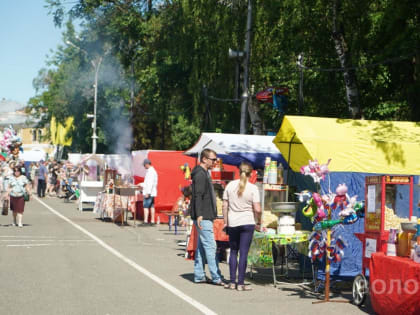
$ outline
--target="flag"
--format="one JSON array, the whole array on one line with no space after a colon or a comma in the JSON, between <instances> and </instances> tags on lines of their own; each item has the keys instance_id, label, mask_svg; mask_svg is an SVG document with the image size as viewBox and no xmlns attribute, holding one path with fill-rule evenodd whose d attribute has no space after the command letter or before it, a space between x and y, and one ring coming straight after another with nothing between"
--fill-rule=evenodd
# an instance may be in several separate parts
<instances>
[{"instance_id":1,"label":"flag","mask_svg":"<svg viewBox=\"0 0 420 315\"><path fill-rule=\"evenodd\" d=\"M56 145L69 146L72 144L72 138L67 136L69 132L73 127L74 117L68 117L65 121L64 125L60 123L57 123L55 118L54 115L51 119L50 125L51 139L52 143Z\"/></svg>"}]
</instances>

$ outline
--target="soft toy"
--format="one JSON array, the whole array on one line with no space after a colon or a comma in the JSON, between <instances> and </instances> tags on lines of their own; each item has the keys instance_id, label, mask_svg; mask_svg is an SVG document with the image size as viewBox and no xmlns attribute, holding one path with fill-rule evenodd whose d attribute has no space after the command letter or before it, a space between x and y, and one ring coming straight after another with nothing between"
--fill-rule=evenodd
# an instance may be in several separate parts
<instances>
[{"instance_id":1,"label":"soft toy","mask_svg":"<svg viewBox=\"0 0 420 315\"><path fill-rule=\"evenodd\" d=\"M313 228L314 231L320 231L325 230L331 228L336 225L342 223L342 222L341 218L340 220L324 220L316 223Z\"/></svg>"},{"instance_id":2,"label":"soft toy","mask_svg":"<svg viewBox=\"0 0 420 315\"><path fill-rule=\"evenodd\" d=\"M302 214L303 212L304 216L311 218L314 217L317 211L317 206L313 198L309 199L306 206L302 209Z\"/></svg>"},{"instance_id":3,"label":"soft toy","mask_svg":"<svg viewBox=\"0 0 420 315\"><path fill-rule=\"evenodd\" d=\"M20 150L21 151L23 151L22 146L22 140L16 133L12 126L10 126L5 128L2 134L2 138L0 141L0 147L1 151L7 153L14 160L18 160Z\"/></svg>"},{"instance_id":4,"label":"soft toy","mask_svg":"<svg viewBox=\"0 0 420 315\"><path fill-rule=\"evenodd\" d=\"M312 195L312 193L311 192L307 190L303 190L303 191L299 193L295 193L298 197L299 202L306 203L311 199Z\"/></svg>"},{"instance_id":5,"label":"soft toy","mask_svg":"<svg viewBox=\"0 0 420 315\"><path fill-rule=\"evenodd\" d=\"M332 159L328 159L327 163L323 164L322 163L319 167L319 173L320 177L324 180L326 175L327 174L329 173L329 169L328 166L331 160Z\"/></svg>"},{"instance_id":6,"label":"soft toy","mask_svg":"<svg viewBox=\"0 0 420 315\"><path fill-rule=\"evenodd\" d=\"M345 210L340 212L340 216L344 217L343 223L346 224L352 224L356 222L359 218L363 218L364 216L364 201L358 202L354 200L357 196L353 196L355 197L350 198L350 201L351 207L347 206ZM351 208L352 211L345 211L349 209L347 208ZM346 213L350 212L349 213L349 214Z\"/></svg>"},{"instance_id":7,"label":"soft toy","mask_svg":"<svg viewBox=\"0 0 420 315\"><path fill-rule=\"evenodd\" d=\"M365 213L365 206L364 201L359 201L361 202L356 202L356 204L354 206L354 210L355 210L358 217L363 218Z\"/></svg>"},{"instance_id":8,"label":"soft toy","mask_svg":"<svg viewBox=\"0 0 420 315\"><path fill-rule=\"evenodd\" d=\"M180 166L180 168L184 173L184 177L186 180L190 179L191 174L191 170L188 163L183 164L185 165Z\"/></svg>"},{"instance_id":9,"label":"soft toy","mask_svg":"<svg viewBox=\"0 0 420 315\"><path fill-rule=\"evenodd\" d=\"M324 208L324 207L321 196L317 193L313 193L312 196L314 197L312 197L317 207L317 219L318 221L322 220L326 218L326 214Z\"/></svg>"},{"instance_id":10,"label":"soft toy","mask_svg":"<svg viewBox=\"0 0 420 315\"><path fill-rule=\"evenodd\" d=\"M317 159L313 160L309 160L309 161L308 165L302 166L300 169L301 174L306 175L308 175L312 177L315 183L319 183L321 179L324 180L327 173L329 173L328 164L330 163L331 159L329 159L327 163L320 165L319 164Z\"/></svg>"},{"instance_id":11,"label":"soft toy","mask_svg":"<svg viewBox=\"0 0 420 315\"><path fill-rule=\"evenodd\" d=\"M344 253L343 249L347 246L343 239L341 237L337 237L332 239L331 244L327 249L329 253L329 258L330 262L335 262L333 263L341 262L343 255L344 257Z\"/></svg>"},{"instance_id":12,"label":"soft toy","mask_svg":"<svg viewBox=\"0 0 420 315\"><path fill-rule=\"evenodd\" d=\"M324 206L326 209L330 209L332 206L334 202L335 194L329 193L330 194L325 194L321 196Z\"/></svg>"},{"instance_id":13,"label":"soft toy","mask_svg":"<svg viewBox=\"0 0 420 315\"><path fill-rule=\"evenodd\" d=\"M317 160L311 161L313 160L309 160L309 164L301 167L300 170L301 174L306 175L308 175L312 177L315 183L319 182L320 178L318 177L317 172L319 167L318 162Z\"/></svg>"},{"instance_id":14,"label":"soft toy","mask_svg":"<svg viewBox=\"0 0 420 315\"><path fill-rule=\"evenodd\" d=\"M317 260L321 261L323 256L324 256L326 249L326 244L327 236L325 231L318 232L316 231L311 234L309 238L309 251L308 255L311 259L313 263L316 259Z\"/></svg>"},{"instance_id":15,"label":"soft toy","mask_svg":"<svg viewBox=\"0 0 420 315\"><path fill-rule=\"evenodd\" d=\"M310 175L311 173L311 169L309 165L305 165L306 166L302 166L300 169L301 174L306 175Z\"/></svg>"},{"instance_id":16,"label":"soft toy","mask_svg":"<svg viewBox=\"0 0 420 315\"><path fill-rule=\"evenodd\" d=\"M314 218L314 221L318 222L326 218L326 215L323 203L321 196L317 193L309 193L311 192L305 190L300 193L295 194L299 196L299 201L301 202L305 202L308 204L301 210L305 217Z\"/></svg>"},{"instance_id":17,"label":"soft toy","mask_svg":"<svg viewBox=\"0 0 420 315\"><path fill-rule=\"evenodd\" d=\"M336 189L336 195L334 198L333 204L331 208L334 210L339 209L343 210L346 208L347 204L347 193L348 189L345 183L341 184L339 184Z\"/></svg>"},{"instance_id":18,"label":"soft toy","mask_svg":"<svg viewBox=\"0 0 420 315\"><path fill-rule=\"evenodd\" d=\"M345 208L339 212L339 216L343 218L344 218L352 214L354 214L356 213L354 209L354 205L356 204L357 195L353 196L354 197L349 198L349 202L347 203L346 208Z\"/></svg>"}]
</instances>

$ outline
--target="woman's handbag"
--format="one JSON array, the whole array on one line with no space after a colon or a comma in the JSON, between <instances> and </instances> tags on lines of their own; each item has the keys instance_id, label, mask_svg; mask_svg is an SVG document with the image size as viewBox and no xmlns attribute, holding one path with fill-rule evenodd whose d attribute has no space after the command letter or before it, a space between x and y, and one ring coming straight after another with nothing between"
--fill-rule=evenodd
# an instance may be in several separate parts
<instances>
[{"instance_id":1,"label":"woman's handbag","mask_svg":"<svg viewBox=\"0 0 420 315\"><path fill-rule=\"evenodd\" d=\"M26 191L23 195L24 199L25 202L30 200L30 197L28 193Z\"/></svg>"},{"instance_id":2,"label":"woman's handbag","mask_svg":"<svg viewBox=\"0 0 420 315\"><path fill-rule=\"evenodd\" d=\"M9 201L10 200L7 199L3 200L2 216L3 215L7 216L8 214L9 205Z\"/></svg>"}]
</instances>

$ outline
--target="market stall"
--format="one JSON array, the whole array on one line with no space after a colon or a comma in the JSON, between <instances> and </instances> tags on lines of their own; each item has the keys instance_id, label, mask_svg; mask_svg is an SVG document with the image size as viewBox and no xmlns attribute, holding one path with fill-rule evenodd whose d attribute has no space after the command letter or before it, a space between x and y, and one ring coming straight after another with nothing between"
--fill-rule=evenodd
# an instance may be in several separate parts
<instances>
[{"instance_id":1,"label":"market stall","mask_svg":"<svg viewBox=\"0 0 420 315\"><path fill-rule=\"evenodd\" d=\"M231 165L239 165L242 161L246 161L252 164L254 168L263 169L266 157L270 157L270 160L285 163L280 152L273 143L274 136L251 135L218 133L202 133L197 142L189 149L185 151L185 154L191 156L198 156L203 149L207 148L212 149L216 152L218 157L222 159L224 164Z\"/></svg>"},{"instance_id":2,"label":"market stall","mask_svg":"<svg viewBox=\"0 0 420 315\"><path fill-rule=\"evenodd\" d=\"M265 169L267 160L274 164L277 172L277 166L284 168L286 167L286 163L282 155L273 142L274 136L251 135L220 133L202 133L200 137L194 145L189 149L185 151L186 155L194 156L198 157L201 151L207 148L213 149L217 153L217 157L221 159L227 171L229 165L233 165L237 166L243 161L250 163L255 169L261 170ZM262 177L258 185L262 193L262 202L264 210L264 216L268 219L263 221L268 224L272 221L276 221L276 216L271 216L269 220L270 201L276 201L287 200L287 194L288 192L287 185L281 185L277 187L270 185L269 187L261 185ZM254 184L257 180L257 171L251 176L251 180ZM236 169L235 171L235 178L240 177ZM277 184L277 175L274 182ZM268 202L265 201L267 197Z\"/></svg>"},{"instance_id":3,"label":"market stall","mask_svg":"<svg viewBox=\"0 0 420 315\"><path fill-rule=\"evenodd\" d=\"M329 192L342 183L346 183L348 188L347 195L356 196L358 201L365 200L365 180L366 176L383 175L414 175L414 189L412 197L416 205L419 199L418 185L420 170L420 148L416 139L420 139L420 126L413 122L391 122L341 119L297 116L285 116L281 127L274 140L275 144L283 154L290 168L287 181L291 185L296 186L298 191L305 189L317 190L314 183L304 182L302 166L313 160L326 161L330 159L328 180L319 182L322 191ZM346 240L348 245L344 250L344 255L341 261L331 263L331 275L343 278L352 278L361 273L362 265L362 244L353 233L364 233L364 218L351 225L346 225L336 234ZM401 216L409 217L410 194L400 192L395 195L395 203L399 204L403 212ZM322 271L318 276L322 279Z\"/></svg>"},{"instance_id":4,"label":"market stall","mask_svg":"<svg viewBox=\"0 0 420 315\"><path fill-rule=\"evenodd\" d=\"M94 154L83 157L78 164L78 166L80 169L80 181L79 179L80 194L78 202L78 207L80 211L83 211L83 207L85 203L89 203L94 204L96 201L97 195L104 190L104 168L105 164L103 160L98 156Z\"/></svg>"},{"instance_id":5,"label":"market stall","mask_svg":"<svg viewBox=\"0 0 420 315\"><path fill-rule=\"evenodd\" d=\"M135 185L136 184L143 182L146 171L143 165L143 161L147 158L150 160L158 175L157 197L155 199L155 222L157 222L157 218L158 216L161 223L167 223L169 219L165 212L172 210L173 204L181 194L181 188L190 184L181 168L183 166L187 164L191 169L196 165L196 161L194 158L184 155L182 151L141 150L141 151L132 151L132 168ZM143 217L143 211L142 202L137 202L137 218L142 219Z\"/></svg>"}]
</instances>

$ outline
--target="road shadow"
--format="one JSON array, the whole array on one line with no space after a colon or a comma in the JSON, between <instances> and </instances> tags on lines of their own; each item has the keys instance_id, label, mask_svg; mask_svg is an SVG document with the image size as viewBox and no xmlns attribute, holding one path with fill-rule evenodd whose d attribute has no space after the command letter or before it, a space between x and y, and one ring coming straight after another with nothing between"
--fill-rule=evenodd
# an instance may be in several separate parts
<instances>
[{"instance_id":1,"label":"road shadow","mask_svg":"<svg viewBox=\"0 0 420 315\"><path fill-rule=\"evenodd\" d=\"M18 226L14 225L11 223L7 224L0 224L0 227L9 227L18 228ZM29 227L33 225L31 224L23 224L22 223L23 227Z\"/></svg>"},{"instance_id":2,"label":"road shadow","mask_svg":"<svg viewBox=\"0 0 420 315\"><path fill-rule=\"evenodd\" d=\"M186 274L182 274L179 276L183 278L183 279L191 282L194 283L194 273L184 273Z\"/></svg>"},{"instance_id":3,"label":"road shadow","mask_svg":"<svg viewBox=\"0 0 420 315\"><path fill-rule=\"evenodd\" d=\"M316 292L313 284L309 285L305 285L293 287L285 285L278 285L276 288L284 292L289 293L289 296L297 296L302 299L316 299L316 302L325 300L324 292L324 288ZM334 284L330 289L329 299L334 301L348 301L348 303L352 304L352 295L351 286L352 282L344 282L339 284ZM367 298L364 305L358 307L360 311L369 314L375 314L373 310L370 302L370 298ZM333 304L336 302L325 302Z\"/></svg>"}]
</instances>

